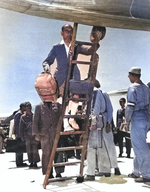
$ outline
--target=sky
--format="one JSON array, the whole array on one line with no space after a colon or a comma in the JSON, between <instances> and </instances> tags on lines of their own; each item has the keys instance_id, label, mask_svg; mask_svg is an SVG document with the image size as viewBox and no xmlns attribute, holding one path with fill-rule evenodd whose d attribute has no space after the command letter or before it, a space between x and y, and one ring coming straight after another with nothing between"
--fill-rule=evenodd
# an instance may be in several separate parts
<instances>
[{"instance_id":1,"label":"sky","mask_svg":"<svg viewBox=\"0 0 150 192\"><path fill-rule=\"evenodd\" d=\"M0 9L0 76L0 116L6 114L11 114L19 108L20 103L27 101L30 101L32 105L38 105L41 101L34 87L35 80L38 74L43 71L42 64L43 61L47 56L53 45L57 43L62 39L60 34L61 28L67 21L62 21L42 18L23 14L7 10ZM136 66L142 68L142 76L141 78L144 83L148 83L150 81L150 77L149 73L150 69L150 32L110 28L106 28L106 36L100 43L100 47L97 52L100 56L96 78L101 82L101 89L106 92L128 88L130 84L128 77L128 72L131 67ZM90 32L93 26L81 25L79 23L77 36L77 40L85 41L89 41Z\"/></svg>"}]
</instances>

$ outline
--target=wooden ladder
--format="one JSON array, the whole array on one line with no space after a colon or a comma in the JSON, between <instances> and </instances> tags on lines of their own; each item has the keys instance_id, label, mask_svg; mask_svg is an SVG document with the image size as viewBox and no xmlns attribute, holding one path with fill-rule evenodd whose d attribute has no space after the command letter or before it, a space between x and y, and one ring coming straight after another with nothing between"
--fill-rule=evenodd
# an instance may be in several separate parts
<instances>
[{"instance_id":1,"label":"wooden ladder","mask_svg":"<svg viewBox=\"0 0 150 192\"><path fill-rule=\"evenodd\" d=\"M70 58L69 67L67 78L65 82L65 86L62 105L62 111L58 121L57 129L52 151L47 169L47 170L43 184L43 188L46 189L46 185L51 182L53 181L60 180L65 180L70 178L71 177L67 178L67 177L63 178L49 179L50 172L52 167L61 166L73 165L77 163L80 163L80 171L76 181L78 182L82 182L84 181L83 176L83 170L85 157L86 155L88 140L89 121L91 97L87 96L82 98L69 98L68 93L69 87L69 83L71 71L73 64L84 65L89 65L89 67L88 80L92 83L94 83L96 75L98 62L98 56L96 53L96 44L95 46L95 50L91 57L91 58L90 62L72 60L73 58L74 53L75 43L85 45L92 45L91 43L83 42L76 41L76 37L78 24L74 22L72 41L71 46L72 54L70 54ZM55 156L56 151L63 151L76 150L80 149L81 151L81 159L80 161L72 162L66 162L52 164ZM63 118L78 118L84 120L83 126L80 131L73 131L75 132L69 131L65 132L61 132L63 120ZM72 135L70 134L78 135L82 135L82 145L77 146L65 147L57 148L58 143L60 136L62 137L65 135ZM78 102L82 102L82 113L83 111L86 113L79 115L65 115L66 106L69 100L78 101Z\"/></svg>"}]
</instances>

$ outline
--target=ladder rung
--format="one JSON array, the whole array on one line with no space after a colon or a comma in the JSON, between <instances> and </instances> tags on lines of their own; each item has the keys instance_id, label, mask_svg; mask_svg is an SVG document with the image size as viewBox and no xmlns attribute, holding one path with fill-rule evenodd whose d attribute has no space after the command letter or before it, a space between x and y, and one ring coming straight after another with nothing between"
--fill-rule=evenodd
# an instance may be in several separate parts
<instances>
[{"instance_id":1,"label":"ladder rung","mask_svg":"<svg viewBox=\"0 0 150 192\"><path fill-rule=\"evenodd\" d=\"M82 61L72 60L72 64L78 64L91 65L91 62Z\"/></svg>"},{"instance_id":2,"label":"ladder rung","mask_svg":"<svg viewBox=\"0 0 150 192\"><path fill-rule=\"evenodd\" d=\"M51 166L55 167L66 166L74 165L82 162L81 161L81 160L73 162L68 162L56 163Z\"/></svg>"},{"instance_id":3,"label":"ladder rung","mask_svg":"<svg viewBox=\"0 0 150 192\"><path fill-rule=\"evenodd\" d=\"M65 147L57 148L57 151L67 151L77 149L78 150L79 149L83 149L83 145L79 146L77 146Z\"/></svg>"},{"instance_id":4,"label":"ladder rung","mask_svg":"<svg viewBox=\"0 0 150 192\"><path fill-rule=\"evenodd\" d=\"M87 101L87 98L68 98L68 100L77 101L82 101L80 102L84 101Z\"/></svg>"},{"instance_id":5,"label":"ladder rung","mask_svg":"<svg viewBox=\"0 0 150 192\"><path fill-rule=\"evenodd\" d=\"M61 177L48 179L48 183L60 181L63 181L71 179L76 177L78 176L70 176L68 177Z\"/></svg>"},{"instance_id":6,"label":"ladder rung","mask_svg":"<svg viewBox=\"0 0 150 192\"><path fill-rule=\"evenodd\" d=\"M94 43L88 42L76 41L76 44L88 45L92 45Z\"/></svg>"},{"instance_id":7,"label":"ladder rung","mask_svg":"<svg viewBox=\"0 0 150 192\"><path fill-rule=\"evenodd\" d=\"M74 134L75 135L80 134L84 134L86 132L84 131L68 131L64 132L60 132L60 135L73 135Z\"/></svg>"},{"instance_id":8,"label":"ladder rung","mask_svg":"<svg viewBox=\"0 0 150 192\"><path fill-rule=\"evenodd\" d=\"M64 118L80 118L85 119L86 117L86 115L64 115Z\"/></svg>"}]
</instances>

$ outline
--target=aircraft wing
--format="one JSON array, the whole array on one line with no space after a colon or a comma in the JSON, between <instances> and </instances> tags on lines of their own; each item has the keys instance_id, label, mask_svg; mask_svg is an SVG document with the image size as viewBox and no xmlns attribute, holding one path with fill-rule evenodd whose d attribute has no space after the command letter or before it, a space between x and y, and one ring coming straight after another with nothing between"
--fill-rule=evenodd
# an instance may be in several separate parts
<instances>
[{"instance_id":1,"label":"aircraft wing","mask_svg":"<svg viewBox=\"0 0 150 192\"><path fill-rule=\"evenodd\" d=\"M67 21L72 22L89 25L93 26L93 25L109 27L116 28L143 30L150 31L150 0L0 0L0 8L2 8L26 14L47 18Z\"/></svg>"},{"instance_id":2,"label":"aircraft wing","mask_svg":"<svg viewBox=\"0 0 150 192\"><path fill-rule=\"evenodd\" d=\"M121 95L126 95L127 93L128 88L124 89L114 91L108 92L108 95L112 96Z\"/></svg>"}]
</instances>

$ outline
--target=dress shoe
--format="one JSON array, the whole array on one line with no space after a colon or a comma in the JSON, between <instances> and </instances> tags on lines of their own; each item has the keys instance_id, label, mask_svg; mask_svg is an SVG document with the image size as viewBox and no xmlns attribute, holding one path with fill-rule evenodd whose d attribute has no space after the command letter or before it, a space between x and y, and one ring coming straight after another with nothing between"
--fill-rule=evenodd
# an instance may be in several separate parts
<instances>
[{"instance_id":1,"label":"dress shoe","mask_svg":"<svg viewBox=\"0 0 150 192\"><path fill-rule=\"evenodd\" d=\"M59 173L57 175L56 173L56 178L61 177L63 176Z\"/></svg>"},{"instance_id":2,"label":"dress shoe","mask_svg":"<svg viewBox=\"0 0 150 192\"><path fill-rule=\"evenodd\" d=\"M114 169L115 171L114 175L121 175L121 173L118 167Z\"/></svg>"},{"instance_id":3,"label":"dress shoe","mask_svg":"<svg viewBox=\"0 0 150 192\"><path fill-rule=\"evenodd\" d=\"M32 162L29 166L29 168L32 168L33 167L33 163Z\"/></svg>"},{"instance_id":4,"label":"dress shoe","mask_svg":"<svg viewBox=\"0 0 150 192\"><path fill-rule=\"evenodd\" d=\"M29 166L29 168L37 168L37 163L31 163Z\"/></svg>"},{"instance_id":5,"label":"dress shoe","mask_svg":"<svg viewBox=\"0 0 150 192\"><path fill-rule=\"evenodd\" d=\"M135 179L140 177L137 176L133 173L130 174L128 174L128 177L132 178L136 178Z\"/></svg>"},{"instance_id":6,"label":"dress shoe","mask_svg":"<svg viewBox=\"0 0 150 192\"><path fill-rule=\"evenodd\" d=\"M122 157L122 156L121 152L118 157Z\"/></svg>"},{"instance_id":7,"label":"dress shoe","mask_svg":"<svg viewBox=\"0 0 150 192\"><path fill-rule=\"evenodd\" d=\"M138 177L140 178L137 178L133 181L141 183L140 182L142 183L143 182L150 182L150 179L145 179L147 178Z\"/></svg>"},{"instance_id":8,"label":"dress shoe","mask_svg":"<svg viewBox=\"0 0 150 192\"><path fill-rule=\"evenodd\" d=\"M78 124L76 122L73 118L70 118L69 121L69 125L74 129L78 130L79 128Z\"/></svg>"},{"instance_id":9,"label":"dress shoe","mask_svg":"<svg viewBox=\"0 0 150 192\"><path fill-rule=\"evenodd\" d=\"M39 167L37 165L37 163L33 163L33 167L35 168Z\"/></svg>"},{"instance_id":10,"label":"dress shoe","mask_svg":"<svg viewBox=\"0 0 150 192\"><path fill-rule=\"evenodd\" d=\"M111 173L104 173L105 178L106 177L110 177L111 175Z\"/></svg>"},{"instance_id":11,"label":"dress shoe","mask_svg":"<svg viewBox=\"0 0 150 192\"><path fill-rule=\"evenodd\" d=\"M130 155L127 155L126 158L130 158Z\"/></svg>"},{"instance_id":12,"label":"dress shoe","mask_svg":"<svg viewBox=\"0 0 150 192\"><path fill-rule=\"evenodd\" d=\"M50 174L49 176L49 180L50 179L54 178L53 174Z\"/></svg>"},{"instance_id":13,"label":"dress shoe","mask_svg":"<svg viewBox=\"0 0 150 192\"><path fill-rule=\"evenodd\" d=\"M84 181L94 181L95 180L95 176L91 175L87 175L84 177Z\"/></svg>"}]
</instances>

